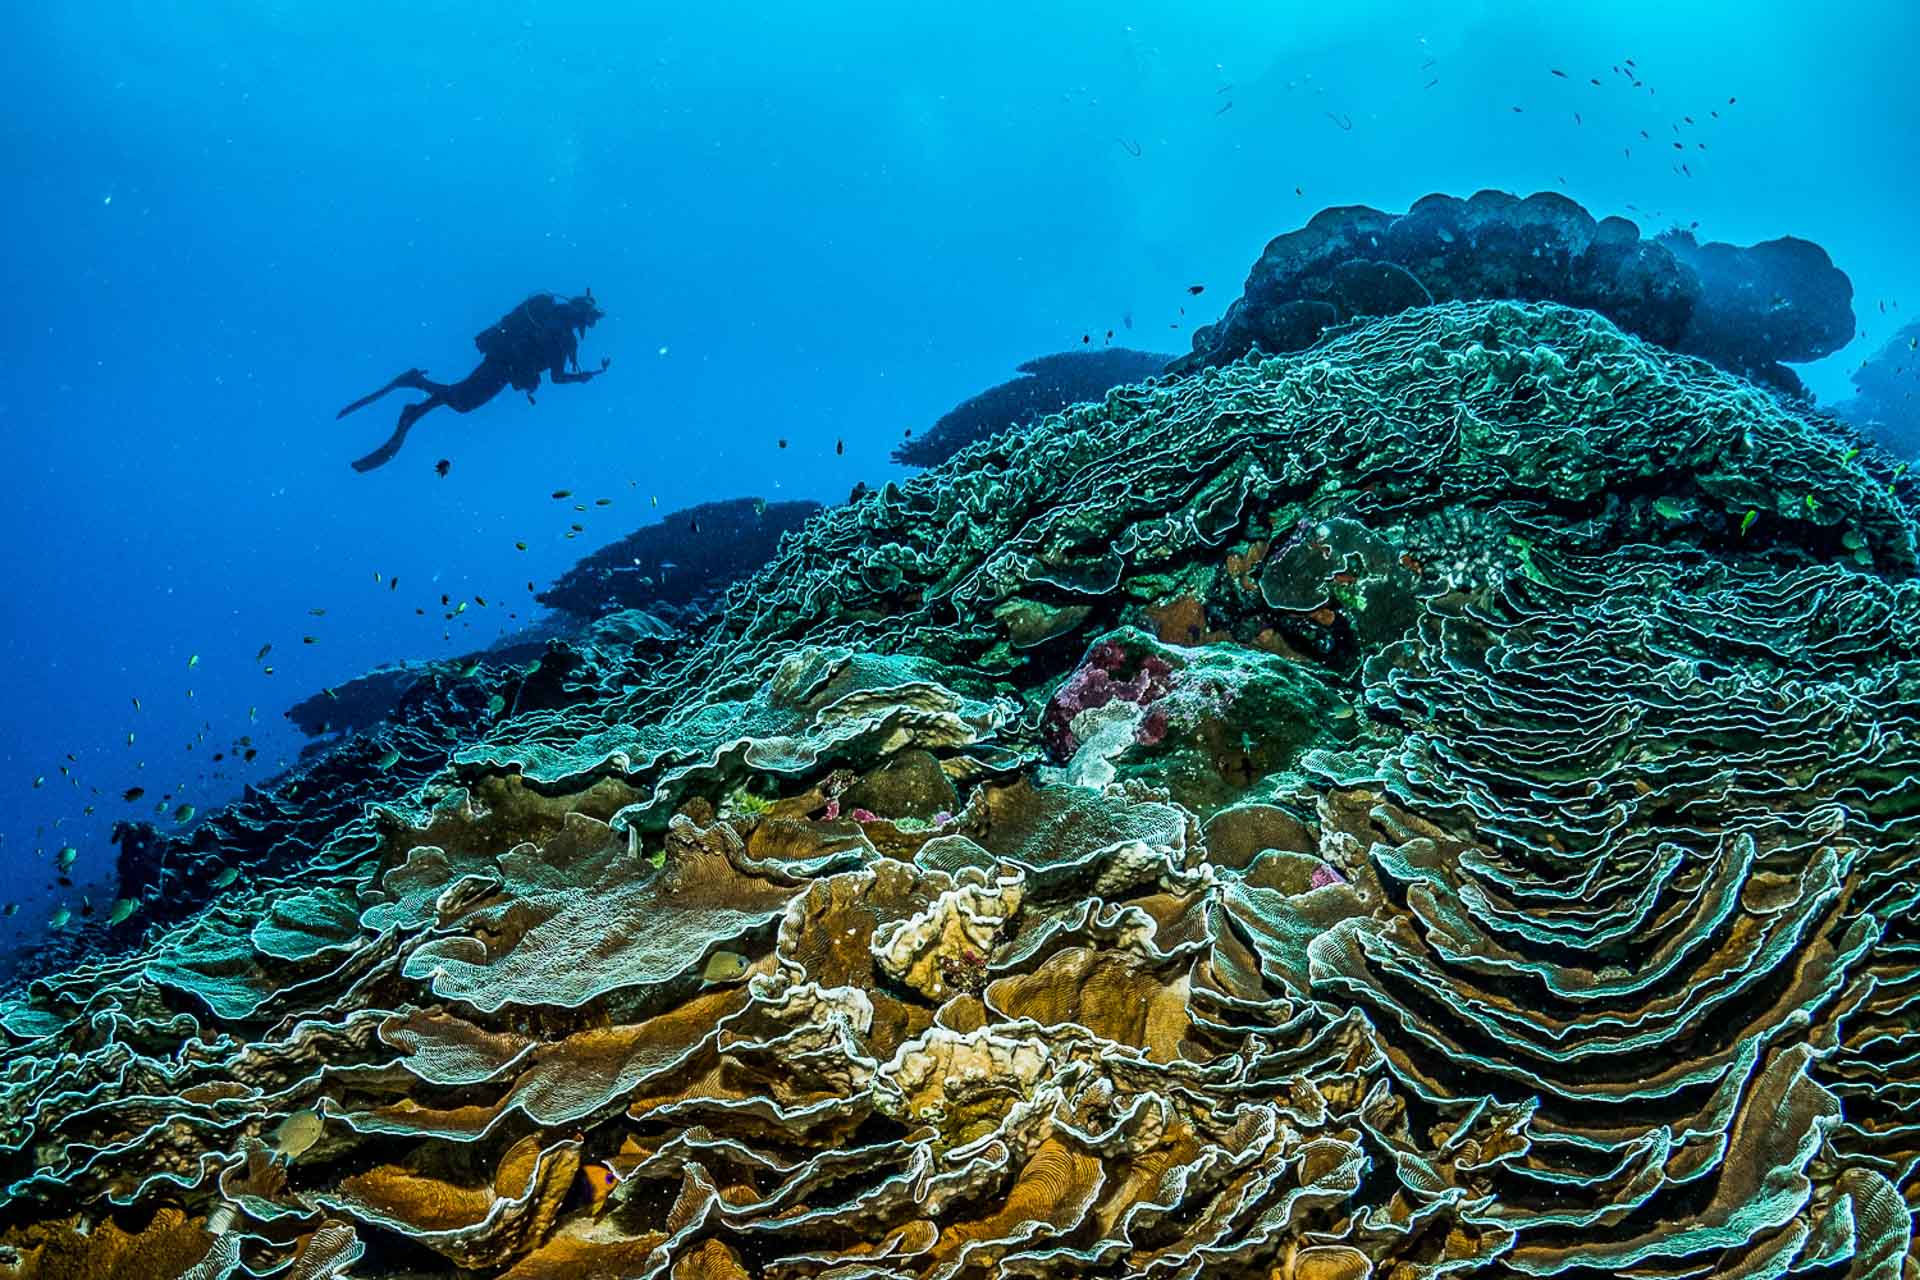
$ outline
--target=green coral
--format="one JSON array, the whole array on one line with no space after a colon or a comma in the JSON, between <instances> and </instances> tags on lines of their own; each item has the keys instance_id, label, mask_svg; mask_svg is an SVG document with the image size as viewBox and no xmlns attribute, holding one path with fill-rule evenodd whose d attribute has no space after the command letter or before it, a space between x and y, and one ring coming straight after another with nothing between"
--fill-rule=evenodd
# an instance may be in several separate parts
<instances>
[{"instance_id":1,"label":"green coral","mask_svg":"<svg viewBox=\"0 0 1920 1280\"><path fill-rule=\"evenodd\" d=\"M726 795L720 807L720 816L754 819L765 815L772 808L772 801L752 790L750 784L743 784Z\"/></svg>"}]
</instances>

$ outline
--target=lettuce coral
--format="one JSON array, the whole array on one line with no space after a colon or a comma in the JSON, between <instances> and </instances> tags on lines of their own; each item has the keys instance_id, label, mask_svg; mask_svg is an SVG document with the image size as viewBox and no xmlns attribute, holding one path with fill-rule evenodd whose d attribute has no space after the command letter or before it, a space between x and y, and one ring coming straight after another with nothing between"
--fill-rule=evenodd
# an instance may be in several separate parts
<instances>
[{"instance_id":1,"label":"lettuce coral","mask_svg":"<svg viewBox=\"0 0 1920 1280\"><path fill-rule=\"evenodd\" d=\"M1702 362L1651 347L1590 312L1504 303L1422 307L1339 331L1308 350L1118 392L809 521L702 635L664 655L608 644L420 775L324 799L340 825L295 881L253 881L134 951L50 974L0 1000L0 1276L113 1275L138 1256L154 1275L651 1275L1874 1276L1911 1272L1919 1181L1920 806L1920 528L1881 454L1850 455L1824 425ZM315 830L296 805L246 811L264 834ZM287 1161L267 1145L297 1115L304 1149ZM765 807L726 806L749 783Z\"/></svg>"}]
</instances>

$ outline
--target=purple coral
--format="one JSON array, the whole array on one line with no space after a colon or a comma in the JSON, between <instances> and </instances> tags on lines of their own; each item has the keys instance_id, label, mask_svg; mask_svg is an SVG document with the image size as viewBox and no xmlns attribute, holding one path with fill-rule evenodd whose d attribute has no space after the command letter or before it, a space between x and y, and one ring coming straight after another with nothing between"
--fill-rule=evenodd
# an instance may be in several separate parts
<instances>
[{"instance_id":1,"label":"purple coral","mask_svg":"<svg viewBox=\"0 0 1920 1280\"><path fill-rule=\"evenodd\" d=\"M1338 871L1328 864L1322 862L1313 869L1309 879L1309 889L1317 889L1331 885L1344 884L1345 880Z\"/></svg>"},{"instance_id":2,"label":"purple coral","mask_svg":"<svg viewBox=\"0 0 1920 1280\"><path fill-rule=\"evenodd\" d=\"M1151 653L1136 658L1118 641L1108 640L1096 645L1051 700L1043 725L1043 736L1058 759L1069 759L1081 744L1071 725L1080 713L1120 701L1146 706L1166 696L1173 687L1174 668L1164 659ZM1165 735L1166 717L1162 713L1153 743Z\"/></svg>"}]
</instances>

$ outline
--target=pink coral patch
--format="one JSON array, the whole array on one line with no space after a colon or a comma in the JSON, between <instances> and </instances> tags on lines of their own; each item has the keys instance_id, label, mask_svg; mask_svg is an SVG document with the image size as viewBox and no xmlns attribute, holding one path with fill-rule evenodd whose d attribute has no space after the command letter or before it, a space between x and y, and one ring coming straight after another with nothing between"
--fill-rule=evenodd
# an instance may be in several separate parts
<instances>
[{"instance_id":1,"label":"pink coral patch","mask_svg":"<svg viewBox=\"0 0 1920 1280\"><path fill-rule=\"evenodd\" d=\"M1342 884L1347 883L1339 872L1324 862L1315 867L1310 876L1310 889L1316 889L1330 885Z\"/></svg>"}]
</instances>

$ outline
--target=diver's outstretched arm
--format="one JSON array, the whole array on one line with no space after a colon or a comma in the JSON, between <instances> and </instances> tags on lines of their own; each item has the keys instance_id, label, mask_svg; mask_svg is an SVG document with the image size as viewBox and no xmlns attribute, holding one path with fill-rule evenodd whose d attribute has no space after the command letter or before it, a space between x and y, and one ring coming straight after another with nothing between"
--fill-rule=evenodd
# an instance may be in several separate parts
<instances>
[{"instance_id":1,"label":"diver's outstretched arm","mask_svg":"<svg viewBox=\"0 0 1920 1280\"><path fill-rule=\"evenodd\" d=\"M424 391L431 393L440 389L438 384L429 384L425 378L423 369L410 369L375 391L347 405L336 413L337 420L377 400L393 390L406 388Z\"/></svg>"},{"instance_id":2,"label":"diver's outstretched arm","mask_svg":"<svg viewBox=\"0 0 1920 1280\"><path fill-rule=\"evenodd\" d=\"M549 370L549 379L552 384L583 383L606 371L610 364L610 357L603 357L600 367L592 370L568 372L563 361L558 363Z\"/></svg>"}]
</instances>

